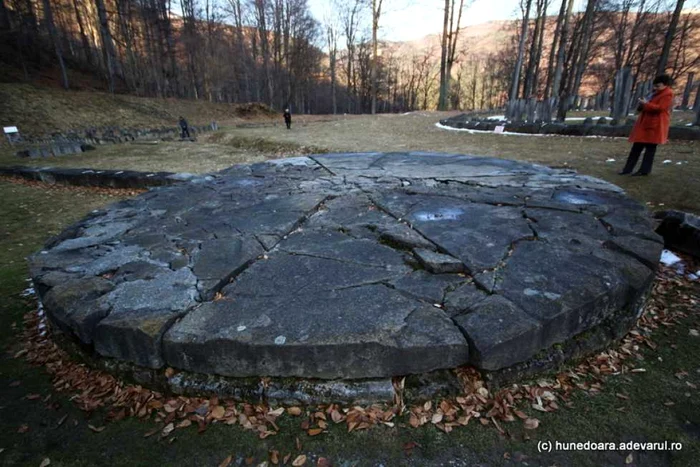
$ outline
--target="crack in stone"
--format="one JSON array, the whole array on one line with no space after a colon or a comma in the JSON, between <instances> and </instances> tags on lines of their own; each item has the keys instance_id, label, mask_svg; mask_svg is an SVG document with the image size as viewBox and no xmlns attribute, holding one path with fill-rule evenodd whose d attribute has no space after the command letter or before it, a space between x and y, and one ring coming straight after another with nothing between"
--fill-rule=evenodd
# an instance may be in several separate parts
<instances>
[{"instance_id":1,"label":"crack in stone","mask_svg":"<svg viewBox=\"0 0 700 467\"><path fill-rule=\"evenodd\" d=\"M369 198L372 203L377 209L386 214L401 224L404 225L419 235L425 240L434 246L438 252L450 255L447 251L438 244L417 229L416 229L409 223L382 206L373 199L371 192L367 192Z\"/></svg>"},{"instance_id":2,"label":"crack in stone","mask_svg":"<svg viewBox=\"0 0 700 467\"><path fill-rule=\"evenodd\" d=\"M211 289L210 295L213 297L223 289L227 285L232 282L237 277L265 256L266 255L261 255L249 261L242 266L238 268L217 283L217 285ZM287 233L282 236L281 240L274 244L271 248L272 249L281 243L283 239L287 237L292 232L300 227L312 215L320 209L332 197L328 196L322 200L312 209L305 213L301 217L292 227ZM257 241L260 242L255 235L250 235ZM262 245L264 251L268 251Z\"/></svg>"},{"instance_id":3,"label":"crack in stone","mask_svg":"<svg viewBox=\"0 0 700 467\"><path fill-rule=\"evenodd\" d=\"M525 203L513 203L506 201L497 203L495 202L490 202L474 200L467 197L462 197L445 193L425 191L421 191L413 189L404 189L403 193L410 196L416 195L420 195L434 197L441 197L458 200L459 201L472 204L484 205L498 207L518 207L525 208Z\"/></svg>"},{"instance_id":4,"label":"crack in stone","mask_svg":"<svg viewBox=\"0 0 700 467\"><path fill-rule=\"evenodd\" d=\"M324 169L330 174L333 176L337 176L338 174L335 173L317 159L311 155L306 157L312 160L317 164L323 169Z\"/></svg>"},{"instance_id":5,"label":"crack in stone","mask_svg":"<svg viewBox=\"0 0 700 467\"><path fill-rule=\"evenodd\" d=\"M386 270L390 270L385 266L377 264L365 263L344 259L312 254L282 250L287 254L291 256L299 256L338 262L346 264L350 264L377 269Z\"/></svg>"}]
</instances>

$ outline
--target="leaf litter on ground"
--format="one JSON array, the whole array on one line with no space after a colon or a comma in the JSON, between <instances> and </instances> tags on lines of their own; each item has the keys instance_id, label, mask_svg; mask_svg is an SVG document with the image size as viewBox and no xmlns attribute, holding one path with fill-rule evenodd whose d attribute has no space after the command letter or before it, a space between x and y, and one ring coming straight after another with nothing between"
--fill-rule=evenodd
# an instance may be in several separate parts
<instances>
[{"instance_id":1,"label":"leaf litter on ground","mask_svg":"<svg viewBox=\"0 0 700 467\"><path fill-rule=\"evenodd\" d=\"M699 298L687 294L680 297L680 302L668 308L664 301L668 292L688 283L687 279L672 268L660 265L652 292L644 311L633 329L616 345L588 358L551 378L517 384L494 391L489 389L478 370L465 366L455 370L464 391L458 396L405 407L402 393L403 380L394 380L397 396L392 404L379 404L345 407L338 404L319 405L314 407L271 407L267 405L204 397L169 396L138 385L127 384L111 375L75 362L53 341L49 332L40 332L39 324L44 324L41 329L50 329L43 313L30 312L25 315L24 348L16 356L38 366L43 366L52 377L54 391L73 394L70 399L81 410L91 413L98 409L107 409L106 424L128 417L154 420L159 426L143 435L147 438L161 431L161 437L167 437L175 431L195 425L201 434L211 424L239 425L245 430L256 432L261 440L279 433L278 417L302 417L301 428L309 436L317 436L327 431L330 424L345 424L348 432L364 430L381 425L394 427L397 419L415 428L430 424L446 434L477 419L481 425L492 427L503 435L507 435L507 424L520 420L526 430L535 430L543 423L522 410L528 407L540 413L549 413L571 405L570 398L573 391L600 393L607 377L636 374L647 371L639 366L642 347L657 348L651 339L654 330L674 325L698 304ZM87 426L98 434L106 427ZM163 371L168 377L177 371L169 367ZM618 399L628 400L629 396L617 392ZM18 430L21 434L30 428L23 424ZM303 462L300 454L293 462ZM301 451L301 444L297 437L297 449ZM27 399L36 399L30 393ZM680 379L683 373L675 374Z\"/></svg>"}]
</instances>

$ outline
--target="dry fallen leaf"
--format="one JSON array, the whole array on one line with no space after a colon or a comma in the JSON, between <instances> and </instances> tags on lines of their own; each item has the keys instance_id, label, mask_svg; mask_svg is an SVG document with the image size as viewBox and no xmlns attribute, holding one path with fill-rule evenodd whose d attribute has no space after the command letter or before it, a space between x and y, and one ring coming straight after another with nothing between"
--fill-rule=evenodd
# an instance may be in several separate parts
<instances>
[{"instance_id":1,"label":"dry fallen leaf","mask_svg":"<svg viewBox=\"0 0 700 467\"><path fill-rule=\"evenodd\" d=\"M89 429L93 431L94 432L99 433L105 430L106 426L104 426L96 427L90 424L88 424Z\"/></svg>"},{"instance_id":2,"label":"dry fallen leaf","mask_svg":"<svg viewBox=\"0 0 700 467\"><path fill-rule=\"evenodd\" d=\"M44 458L40 464L39 467L46 467L50 465L51 463L50 459L48 458Z\"/></svg>"},{"instance_id":3,"label":"dry fallen leaf","mask_svg":"<svg viewBox=\"0 0 700 467\"><path fill-rule=\"evenodd\" d=\"M233 460L232 455L230 455L224 459L219 465L219 467L227 467L231 464L232 460Z\"/></svg>"},{"instance_id":4,"label":"dry fallen leaf","mask_svg":"<svg viewBox=\"0 0 700 467\"><path fill-rule=\"evenodd\" d=\"M298 416L302 413L302 411L300 407L290 407L286 409L289 415Z\"/></svg>"},{"instance_id":5,"label":"dry fallen leaf","mask_svg":"<svg viewBox=\"0 0 700 467\"><path fill-rule=\"evenodd\" d=\"M317 467L330 467L333 465L332 464L327 458L321 457L317 460Z\"/></svg>"},{"instance_id":6,"label":"dry fallen leaf","mask_svg":"<svg viewBox=\"0 0 700 467\"><path fill-rule=\"evenodd\" d=\"M300 456L296 457L292 463L292 466L296 467L300 467L304 465L305 465L307 459L305 455L298 455Z\"/></svg>"},{"instance_id":7,"label":"dry fallen leaf","mask_svg":"<svg viewBox=\"0 0 700 467\"><path fill-rule=\"evenodd\" d=\"M165 375L167 378L171 378L174 375L175 371L173 368L169 367L165 370Z\"/></svg>"},{"instance_id":8,"label":"dry fallen leaf","mask_svg":"<svg viewBox=\"0 0 700 467\"><path fill-rule=\"evenodd\" d=\"M175 424L171 422L163 428L162 432L162 436L164 437L168 436L175 428L174 425Z\"/></svg>"},{"instance_id":9,"label":"dry fallen leaf","mask_svg":"<svg viewBox=\"0 0 700 467\"><path fill-rule=\"evenodd\" d=\"M308 432L309 436L316 436L322 433L324 429L320 428L312 428L314 429L309 429Z\"/></svg>"},{"instance_id":10,"label":"dry fallen leaf","mask_svg":"<svg viewBox=\"0 0 700 467\"><path fill-rule=\"evenodd\" d=\"M540 422L538 419L534 418L529 418L524 421L524 428L529 430L533 430L538 428Z\"/></svg>"},{"instance_id":11,"label":"dry fallen leaf","mask_svg":"<svg viewBox=\"0 0 700 467\"><path fill-rule=\"evenodd\" d=\"M271 450L269 454L270 454L270 462L274 465L278 465L279 463L279 451L275 450Z\"/></svg>"},{"instance_id":12,"label":"dry fallen leaf","mask_svg":"<svg viewBox=\"0 0 700 467\"><path fill-rule=\"evenodd\" d=\"M222 406L217 406L212 410L211 414L213 418L218 420L224 417L225 413L225 408Z\"/></svg>"},{"instance_id":13,"label":"dry fallen leaf","mask_svg":"<svg viewBox=\"0 0 700 467\"><path fill-rule=\"evenodd\" d=\"M192 421L189 419L184 419L186 420L182 420L176 427L177 428L184 428L188 427L192 425Z\"/></svg>"},{"instance_id":14,"label":"dry fallen leaf","mask_svg":"<svg viewBox=\"0 0 700 467\"><path fill-rule=\"evenodd\" d=\"M625 462L625 464L629 465L630 464L633 462L633 454L631 453L626 457Z\"/></svg>"}]
</instances>

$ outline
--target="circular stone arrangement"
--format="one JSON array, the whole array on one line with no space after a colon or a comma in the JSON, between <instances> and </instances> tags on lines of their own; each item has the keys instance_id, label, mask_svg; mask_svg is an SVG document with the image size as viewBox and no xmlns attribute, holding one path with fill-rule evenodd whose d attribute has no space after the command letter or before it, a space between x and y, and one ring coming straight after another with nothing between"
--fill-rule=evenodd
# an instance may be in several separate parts
<instances>
[{"instance_id":1,"label":"circular stone arrangement","mask_svg":"<svg viewBox=\"0 0 700 467\"><path fill-rule=\"evenodd\" d=\"M500 371L537 358L560 344L572 343L585 350L587 340L619 338L635 323L650 287L663 245L646 210L609 183L573 172L501 159L448 154L410 152L318 155L240 166L174 186L158 188L95 212L54 238L30 260L32 278L52 324L104 356L150 368L170 367L191 372L236 377L263 376L353 380L423 373L470 364L484 371Z\"/></svg>"}]
</instances>

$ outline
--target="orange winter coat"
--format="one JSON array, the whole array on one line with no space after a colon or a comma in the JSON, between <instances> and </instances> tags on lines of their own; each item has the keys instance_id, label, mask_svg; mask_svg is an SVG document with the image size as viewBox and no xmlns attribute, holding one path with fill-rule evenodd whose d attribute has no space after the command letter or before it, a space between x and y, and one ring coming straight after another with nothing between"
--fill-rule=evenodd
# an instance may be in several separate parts
<instances>
[{"instance_id":1,"label":"orange winter coat","mask_svg":"<svg viewBox=\"0 0 700 467\"><path fill-rule=\"evenodd\" d=\"M670 87L667 87L662 90L654 94L649 103L643 105L643 108L634 126L629 138L629 141L633 143L641 143L662 144L667 143L670 124L670 119L673 102L673 93Z\"/></svg>"}]
</instances>

